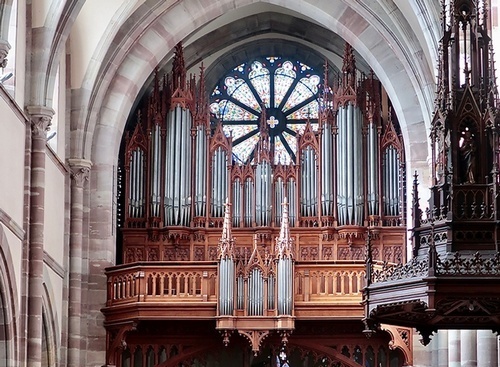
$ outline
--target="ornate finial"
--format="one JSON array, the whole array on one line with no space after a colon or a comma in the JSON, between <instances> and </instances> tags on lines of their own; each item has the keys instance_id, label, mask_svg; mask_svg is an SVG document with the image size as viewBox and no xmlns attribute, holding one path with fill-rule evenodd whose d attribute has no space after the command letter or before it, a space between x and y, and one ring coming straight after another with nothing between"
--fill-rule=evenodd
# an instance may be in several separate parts
<instances>
[{"instance_id":1,"label":"ornate finial","mask_svg":"<svg viewBox=\"0 0 500 367\"><path fill-rule=\"evenodd\" d=\"M186 71L183 53L183 47L180 41L175 47L175 52L172 69L173 85L173 91L180 88L184 88L186 85Z\"/></svg>"},{"instance_id":2,"label":"ornate finial","mask_svg":"<svg viewBox=\"0 0 500 367\"><path fill-rule=\"evenodd\" d=\"M230 205L229 200L227 197L225 205L225 214L224 218L222 235L219 241L219 258L230 257L228 258L233 258L233 253L234 239L231 232L231 216L230 209L231 203Z\"/></svg>"},{"instance_id":3,"label":"ornate finial","mask_svg":"<svg viewBox=\"0 0 500 367\"><path fill-rule=\"evenodd\" d=\"M355 79L356 67L354 54L352 46L346 42L345 46L342 71L343 73L343 79L344 87L348 86L355 87Z\"/></svg>"},{"instance_id":4,"label":"ornate finial","mask_svg":"<svg viewBox=\"0 0 500 367\"><path fill-rule=\"evenodd\" d=\"M289 221L288 208L287 198L285 196L282 206L283 206L280 232L280 236L276 240L276 257L278 258L289 257L293 257L293 240L290 235Z\"/></svg>"}]
</instances>

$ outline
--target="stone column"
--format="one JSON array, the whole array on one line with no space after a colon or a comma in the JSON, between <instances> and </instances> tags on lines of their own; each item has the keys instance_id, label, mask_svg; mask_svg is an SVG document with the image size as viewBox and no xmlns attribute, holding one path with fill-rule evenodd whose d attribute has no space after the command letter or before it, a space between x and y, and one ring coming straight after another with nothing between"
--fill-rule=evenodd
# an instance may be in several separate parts
<instances>
[{"instance_id":1,"label":"stone column","mask_svg":"<svg viewBox=\"0 0 500 367\"><path fill-rule=\"evenodd\" d=\"M461 363L461 367L477 367L477 339L476 330L461 330L460 333Z\"/></svg>"},{"instance_id":2,"label":"stone column","mask_svg":"<svg viewBox=\"0 0 500 367\"><path fill-rule=\"evenodd\" d=\"M91 161L80 159L68 159L71 171L71 209L70 232L69 274L69 309L68 314L69 318L68 323L68 367L77 367L83 365L80 356L82 334L81 330L82 324L82 285L83 235L84 191L84 185L89 179Z\"/></svg>"},{"instance_id":3,"label":"stone column","mask_svg":"<svg viewBox=\"0 0 500 367\"><path fill-rule=\"evenodd\" d=\"M497 342L497 336L490 330L477 330L477 367L498 367L497 353L498 355Z\"/></svg>"},{"instance_id":4,"label":"stone column","mask_svg":"<svg viewBox=\"0 0 500 367\"><path fill-rule=\"evenodd\" d=\"M437 342L438 346L437 345L438 363L434 365L436 366L441 367L448 367L448 330L440 330L438 333L438 338Z\"/></svg>"},{"instance_id":5,"label":"stone column","mask_svg":"<svg viewBox=\"0 0 500 367\"><path fill-rule=\"evenodd\" d=\"M44 220L45 174L46 135L54 113L52 109L42 106L28 106L27 111L30 116L32 136L30 197L29 254L28 294L27 337L27 367L41 367L42 321L43 273L44 243Z\"/></svg>"},{"instance_id":6,"label":"stone column","mask_svg":"<svg viewBox=\"0 0 500 367\"><path fill-rule=\"evenodd\" d=\"M448 355L449 367L461 367L461 361L460 338L460 330L448 330Z\"/></svg>"}]
</instances>

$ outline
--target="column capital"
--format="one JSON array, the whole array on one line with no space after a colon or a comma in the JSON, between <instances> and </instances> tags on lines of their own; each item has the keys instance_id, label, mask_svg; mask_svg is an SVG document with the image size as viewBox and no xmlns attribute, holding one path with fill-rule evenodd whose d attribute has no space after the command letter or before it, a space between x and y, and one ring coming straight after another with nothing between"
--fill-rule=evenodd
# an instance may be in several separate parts
<instances>
[{"instance_id":1,"label":"column capital","mask_svg":"<svg viewBox=\"0 0 500 367\"><path fill-rule=\"evenodd\" d=\"M32 134L35 137L46 137L46 132L48 131L51 124L52 118L56 112L51 108L43 106L27 106L26 109L30 117Z\"/></svg>"},{"instance_id":2,"label":"column capital","mask_svg":"<svg viewBox=\"0 0 500 367\"><path fill-rule=\"evenodd\" d=\"M68 159L68 163L70 167L71 177L75 185L79 188L83 188L84 184L89 180L90 169L93 163L89 160L83 159Z\"/></svg>"},{"instance_id":3,"label":"column capital","mask_svg":"<svg viewBox=\"0 0 500 367\"><path fill-rule=\"evenodd\" d=\"M5 68L7 65L7 57L8 53L11 48L11 46L7 40L1 39L0 40L0 66L1 68Z\"/></svg>"}]
</instances>

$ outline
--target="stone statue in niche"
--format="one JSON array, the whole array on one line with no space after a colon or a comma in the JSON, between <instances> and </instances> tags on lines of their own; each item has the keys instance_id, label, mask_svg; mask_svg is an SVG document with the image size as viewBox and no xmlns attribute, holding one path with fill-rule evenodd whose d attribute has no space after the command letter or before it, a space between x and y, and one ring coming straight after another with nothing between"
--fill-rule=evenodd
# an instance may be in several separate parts
<instances>
[{"instance_id":1,"label":"stone statue in niche","mask_svg":"<svg viewBox=\"0 0 500 367\"><path fill-rule=\"evenodd\" d=\"M460 149L461 156L464 169L464 173L463 182L466 183L471 184L475 183L476 156L476 144L473 136L469 130L466 130L464 134L462 143Z\"/></svg>"}]
</instances>

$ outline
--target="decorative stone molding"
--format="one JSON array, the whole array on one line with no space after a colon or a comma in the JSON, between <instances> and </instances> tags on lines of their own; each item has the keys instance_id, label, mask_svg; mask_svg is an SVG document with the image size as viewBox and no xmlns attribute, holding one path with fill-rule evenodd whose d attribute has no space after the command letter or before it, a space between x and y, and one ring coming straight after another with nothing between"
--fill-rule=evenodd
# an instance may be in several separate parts
<instances>
[{"instance_id":1,"label":"decorative stone molding","mask_svg":"<svg viewBox=\"0 0 500 367\"><path fill-rule=\"evenodd\" d=\"M30 116L31 124L31 128L33 137L46 138L46 134L51 124L52 117L54 116L55 112L54 110L48 107L42 106L27 106L26 108L27 112Z\"/></svg>"},{"instance_id":2,"label":"decorative stone molding","mask_svg":"<svg viewBox=\"0 0 500 367\"><path fill-rule=\"evenodd\" d=\"M11 48L11 46L7 40L0 39L0 66L1 68L5 68L7 65L7 61L8 63L7 57L8 53Z\"/></svg>"},{"instance_id":3,"label":"decorative stone molding","mask_svg":"<svg viewBox=\"0 0 500 367\"><path fill-rule=\"evenodd\" d=\"M91 161L83 159L68 159L68 163L70 167L71 173L71 177L75 185L79 188L83 188L84 184L89 180L90 169L92 165Z\"/></svg>"}]
</instances>

